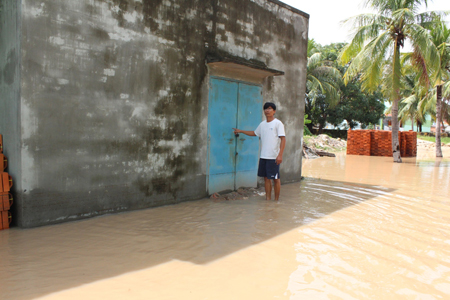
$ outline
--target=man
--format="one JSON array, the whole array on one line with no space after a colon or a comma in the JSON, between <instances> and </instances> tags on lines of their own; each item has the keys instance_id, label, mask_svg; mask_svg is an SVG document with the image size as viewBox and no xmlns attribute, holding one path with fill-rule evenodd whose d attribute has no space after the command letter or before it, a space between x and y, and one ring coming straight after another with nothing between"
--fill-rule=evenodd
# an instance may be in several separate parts
<instances>
[{"instance_id":1,"label":"man","mask_svg":"<svg viewBox=\"0 0 450 300\"><path fill-rule=\"evenodd\" d=\"M279 171L280 165L283 159L283 154L286 142L285 136L285 132L283 123L274 117L276 110L276 105L270 102L266 102L263 107L266 120L260 123L255 131L246 131L234 128L234 134L242 133L251 136L258 136L261 141L261 151L258 172L258 176L264 177L265 181L266 200L271 200L272 186L271 180L274 180L274 186L275 200L278 201L280 193L281 185Z\"/></svg>"}]
</instances>

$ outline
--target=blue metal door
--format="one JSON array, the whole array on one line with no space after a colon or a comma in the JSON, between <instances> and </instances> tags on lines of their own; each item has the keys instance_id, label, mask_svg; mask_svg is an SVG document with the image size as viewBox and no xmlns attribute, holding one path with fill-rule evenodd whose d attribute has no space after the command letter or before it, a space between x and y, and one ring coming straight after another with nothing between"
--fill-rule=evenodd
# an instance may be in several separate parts
<instances>
[{"instance_id":1,"label":"blue metal door","mask_svg":"<svg viewBox=\"0 0 450 300\"><path fill-rule=\"evenodd\" d=\"M232 128L236 126L237 120L237 107L238 83L234 82L211 78L210 82L208 122L209 128L208 140L209 142L209 177L208 190L210 194L221 191L228 190L234 190L235 180L235 150L236 140Z\"/></svg>"},{"instance_id":2,"label":"blue metal door","mask_svg":"<svg viewBox=\"0 0 450 300\"><path fill-rule=\"evenodd\" d=\"M236 169L235 188L244 187L257 187L257 171L259 152L259 138L240 134L237 139L236 148ZM239 90L237 118L237 128L244 130L255 130L261 121L262 111L262 100L261 87L257 86L240 83L239 86Z\"/></svg>"},{"instance_id":3,"label":"blue metal door","mask_svg":"<svg viewBox=\"0 0 450 300\"><path fill-rule=\"evenodd\" d=\"M239 82L210 77L208 136L208 163L209 173L208 182L208 190L209 194L226 190L234 190L240 187L256 187L257 181L257 167L259 148L259 141L257 137L251 137L241 134L235 138L232 127L247 130L255 130L261 120L262 110L262 102L261 87Z\"/></svg>"}]
</instances>

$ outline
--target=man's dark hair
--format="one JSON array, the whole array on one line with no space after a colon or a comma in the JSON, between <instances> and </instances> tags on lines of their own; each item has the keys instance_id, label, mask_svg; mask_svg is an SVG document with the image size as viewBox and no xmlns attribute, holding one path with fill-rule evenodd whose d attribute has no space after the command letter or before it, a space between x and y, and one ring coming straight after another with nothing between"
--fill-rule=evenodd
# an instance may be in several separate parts
<instances>
[{"instance_id":1,"label":"man's dark hair","mask_svg":"<svg viewBox=\"0 0 450 300\"><path fill-rule=\"evenodd\" d=\"M265 110L266 109L270 107L272 107L273 110L276 111L276 106L275 104L270 102L266 102L264 105L263 109Z\"/></svg>"}]
</instances>

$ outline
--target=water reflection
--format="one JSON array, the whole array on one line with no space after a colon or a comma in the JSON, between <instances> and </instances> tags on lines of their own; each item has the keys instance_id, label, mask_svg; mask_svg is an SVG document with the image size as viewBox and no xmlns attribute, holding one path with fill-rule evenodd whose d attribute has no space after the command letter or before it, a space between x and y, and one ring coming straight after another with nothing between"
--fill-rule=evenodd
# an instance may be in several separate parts
<instances>
[{"instance_id":1,"label":"water reflection","mask_svg":"<svg viewBox=\"0 0 450 300\"><path fill-rule=\"evenodd\" d=\"M306 178L300 183L284 185L280 203L264 201L264 196L249 199L215 203L208 199L152 209L101 217L77 222L26 230L13 229L0 232L0 299L99 299L388 299L445 299L450 297L450 207L449 172L448 159L437 160L421 156L404 160L405 164L392 164L391 158L341 155L304 162L303 171Z\"/></svg>"},{"instance_id":2,"label":"water reflection","mask_svg":"<svg viewBox=\"0 0 450 300\"><path fill-rule=\"evenodd\" d=\"M317 162L307 161L304 171L312 177L331 179L341 178L345 181L369 183L380 187L387 187L394 190L380 193L377 197L332 214L299 230L300 236L296 246L298 268L290 277L289 290L292 294L290 299L450 299L450 228L449 185L450 173L448 167L450 153L444 153L445 159L435 159L432 152L419 152L418 158L405 158L403 164L392 164L390 158L349 156L341 155L337 157L336 161L324 160Z\"/></svg>"}]
</instances>

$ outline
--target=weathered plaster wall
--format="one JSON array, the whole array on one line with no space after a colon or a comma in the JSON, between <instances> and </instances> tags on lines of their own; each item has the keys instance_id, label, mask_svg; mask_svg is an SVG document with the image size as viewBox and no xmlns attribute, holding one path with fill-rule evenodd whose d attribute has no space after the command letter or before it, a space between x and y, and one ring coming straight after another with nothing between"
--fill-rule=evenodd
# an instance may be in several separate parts
<instances>
[{"instance_id":1,"label":"weathered plaster wall","mask_svg":"<svg viewBox=\"0 0 450 300\"><path fill-rule=\"evenodd\" d=\"M306 63L307 18L270 1L214 0L181 1L157 0L82 0L78 1L22 0L21 56L22 60L21 124L22 188L16 191L23 199L20 226L27 227L53 223L111 212L163 205L206 196L206 183L208 76L205 60L206 52L220 49L247 59L261 61L274 68L286 72L286 76L267 80L264 84L266 100L274 100L280 107L278 115L286 124L289 136L284 168L285 181L300 180L301 157L300 148L304 89L302 69Z\"/></svg>"},{"instance_id":2,"label":"weathered plaster wall","mask_svg":"<svg viewBox=\"0 0 450 300\"><path fill-rule=\"evenodd\" d=\"M309 19L303 14L281 7L276 0L267 1L257 0L259 4L272 12L274 16L270 19L259 18L258 23L265 31L268 36L271 32L272 39L261 47L266 53L266 64L285 72L285 76L270 77L266 80L267 88L264 96L266 101L272 99L277 105L276 117L284 122L287 136L287 143L281 170L283 183L292 182L301 180L302 152L302 146L304 119L304 98L306 86L307 41L308 37Z\"/></svg>"},{"instance_id":3,"label":"weathered plaster wall","mask_svg":"<svg viewBox=\"0 0 450 300\"><path fill-rule=\"evenodd\" d=\"M275 0L259 0L257 1L228 1L229 5L217 6L211 26L216 33L213 46L237 56L250 60L256 60L264 63L268 66L285 72L285 76L268 77L263 83L264 101L273 101L277 106L276 117L284 122L287 133L287 144L284 156L284 163L281 170L283 183L301 180L301 151L303 127L304 102L306 75L307 47L309 20L307 15ZM249 78L248 82L255 82Z\"/></svg>"},{"instance_id":4,"label":"weathered plaster wall","mask_svg":"<svg viewBox=\"0 0 450 300\"><path fill-rule=\"evenodd\" d=\"M286 5L275 0L239 1L227 1L227 5L219 5L214 7L215 11L211 27L215 33L214 46L245 59L260 61L271 67L285 72L284 76L269 77L263 83L264 101L273 101L277 106L276 117L284 122L287 133L287 145L283 158L285 162L282 166L282 182L286 183L301 180L301 149L303 128L304 102L306 75L307 47L309 20L306 14L294 10L288 9Z\"/></svg>"},{"instance_id":5,"label":"weathered plaster wall","mask_svg":"<svg viewBox=\"0 0 450 300\"><path fill-rule=\"evenodd\" d=\"M21 163L20 154L20 75L20 1L14 0L1 0L0 3L0 132L3 136L4 148L4 154L7 156L9 164L7 171L13 178L14 189L21 190L21 176L20 167ZM21 216L20 213L22 205L22 200L19 195L15 195L13 211L16 218L14 222L15 224Z\"/></svg>"}]
</instances>

